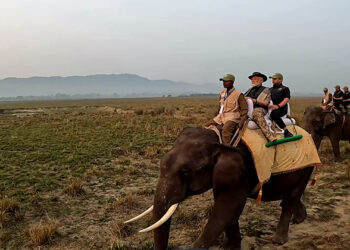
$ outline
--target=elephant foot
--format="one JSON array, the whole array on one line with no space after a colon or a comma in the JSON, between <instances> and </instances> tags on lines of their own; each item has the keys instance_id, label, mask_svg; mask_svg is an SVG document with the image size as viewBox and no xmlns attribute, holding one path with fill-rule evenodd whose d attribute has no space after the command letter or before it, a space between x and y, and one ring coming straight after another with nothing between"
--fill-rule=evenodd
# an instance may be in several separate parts
<instances>
[{"instance_id":1,"label":"elephant foot","mask_svg":"<svg viewBox=\"0 0 350 250\"><path fill-rule=\"evenodd\" d=\"M208 246L199 240L196 240L193 244L191 249L208 249L211 247L209 246Z\"/></svg>"},{"instance_id":2,"label":"elephant foot","mask_svg":"<svg viewBox=\"0 0 350 250\"><path fill-rule=\"evenodd\" d=\"M194 248L190 247L192 248L185 248L182 250L209 250L209 248ZM179 248L178 250L180 250Z\"/></svg>"},{"instance_id":3,"label":"elephant foot","mask_svg":"<svg viewBox=\"0 0 350 250\"><path fill-rule=\"evenodd\" d=\"M306 218L307 217L307 213L305 211L305 213L301 215L297 214L299 215L294 214L292 218L292 222L295 224L299 224L303 222Z\"/></svg>"},{"instance_id":4,"label":"elephant foot","mask_svg":"<svg viewBox=\"0 0 350 250\"><path fill-rule=\"evenodd\" d=\"M335 157L334 160L336 162L341 162L342 160L342 158L340 157Z\"/></svg>"},{"instance_id":5,"label":"elephant foot","mask_svg":"<svg viewBox=\"0 0 350 250\"><path fill-rule=\"evenodd\" d=\"M223 247L224 249L233 250L241 250L241 244L240 240L239 242L233 242L232 240L228 240L228 239L223 243Z\"/></svg>"},{"instance_id":6,"label":"elephant foot","mask_svg":"<svg viewBox=\"0 0 350 250\"><path fill-rule=\"evenodd\" d=\"M286 235L282 236L276 233L273 238L272 241L275 244L282 245L288 241L288 235Z\"/></svg>"},{"instance_id":7,"label":"elephant foot","mask_svg":"<svg viewBox=\"0 0 350 250\"><path fill-rule=\"evenodd\" d=\"M298 224L303 222L307 217L307 214L305 206L302 203L302 207L301 207L293 213L292 221L294 224Z\"/></svg>"}]
</instances>

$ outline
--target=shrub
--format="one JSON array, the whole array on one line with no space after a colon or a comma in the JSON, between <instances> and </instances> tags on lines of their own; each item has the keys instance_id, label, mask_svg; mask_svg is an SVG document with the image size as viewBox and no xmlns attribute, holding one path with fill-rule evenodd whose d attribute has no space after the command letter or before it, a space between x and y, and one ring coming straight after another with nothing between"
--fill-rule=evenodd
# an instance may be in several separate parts
<instances>
[{"instance_id":1,"label":"shrub","mask_svg":"<svg viewBox=\"0 0 350 250\"><path fill-rule=\"evenodd\" d=\"M2 228L4 224L8 221L9 221L11 216L15 217L17 216L17 212L19 212L20 208L20 204L16 201L13 200L9 198L4 198L0 200L0 228Z\"/></svg>"},{"instance_id":2,"label":"shrub","mask_svg":"<svg viewBox=\"0 0 350 250\"><path fill-rule=\"evenodd\" d=\"M63 188L62 193L73 197L78 196L85 194L85 190L83 188L84 183L82 180L78 179L73 179L68 185Z\"/></svg>"},{"instance_id":3,"label":"shrub","mask_svg":"<svg viewBox=\"0 0 350 250\"><path fill-rule=\"evenodd\" d=\"M28 235L30 239L30 242L35 246L41 246L41 245L49 243L57 232L58 226L58 222L55 220L48 218L49 219L45 222L40 221L40 222L34 224L29 226L28 231Z\"/></svg>"}]
</instances>

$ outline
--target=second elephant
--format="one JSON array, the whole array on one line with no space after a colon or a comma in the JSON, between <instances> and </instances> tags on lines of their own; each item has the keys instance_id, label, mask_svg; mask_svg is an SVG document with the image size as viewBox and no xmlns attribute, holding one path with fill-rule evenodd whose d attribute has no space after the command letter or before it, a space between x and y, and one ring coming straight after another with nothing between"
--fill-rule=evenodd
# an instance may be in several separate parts
<instances>
[{"instance_id":1,"label":"second elephant","mask_svg":"<svg viewBox=\"0 0 350 250\"><path fill-rule=\"evenodd\" d=\"M350 141L350 116L346 115L338 114L332 111L325 111L320 107L310 106L305 109L303 120L304 129L311 134L315 143L317 149L319 149L321 142L324 137L328 137L330 139L332 146L335 159L338 160L340 159L340 149L339 144L340 140Z\"/></svg>"}]
</instances>

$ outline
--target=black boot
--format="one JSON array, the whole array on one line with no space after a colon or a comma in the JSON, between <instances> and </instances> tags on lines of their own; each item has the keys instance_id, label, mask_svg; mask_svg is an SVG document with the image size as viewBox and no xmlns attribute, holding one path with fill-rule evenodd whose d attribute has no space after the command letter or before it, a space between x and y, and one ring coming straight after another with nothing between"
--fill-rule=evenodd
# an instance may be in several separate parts
<instances>
[{"instance_id":1,"label":"black boot","mask_svg":"<svg viewBox=\"0 0 350 250\"><path fill-rule=\"evenodd\" d=\"M294 135L287 130L289 129L285 129L284 134L285 139L286 138L291 137Z\"/></svg>"}]
</instances>

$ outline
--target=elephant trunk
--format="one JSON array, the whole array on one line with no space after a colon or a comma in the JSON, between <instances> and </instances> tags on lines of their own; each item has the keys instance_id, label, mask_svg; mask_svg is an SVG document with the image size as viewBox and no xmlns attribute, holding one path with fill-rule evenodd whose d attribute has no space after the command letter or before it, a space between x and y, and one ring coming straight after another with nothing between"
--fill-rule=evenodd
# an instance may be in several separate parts
<instances>
[{"instance_id":1,"label":"elephant trunk","mask_svg":"<svg viewBox=\"0 0 350 250\"><path fill-rule=\"evenodd\" d=\"M154 200L153 219L154 223L155 222L161 219L168 210L170 206L169 200L167 196L167 187L164 182L160 179L158 183L156 192ZM170 230L171 218L169 218L166 222L159 227L157 227L154 231L154 249L157 250L163 250L167 249Z\"/></svg>"},{"instance_id":2,"label":"elephant trunk","mask_svg":"<svg viewBox=\"0 0 350 250\"><path fill-rule=\"evenodd\" d=\"M306 129L304 130L310 134L314 133L313 132L312 128L309 126L305 126L304 128Z\"/></svg>"},{"instance_id":3,"label":"elephant trunk","mask_svg":"<svg viewBox=\"0 0 350 250\"><path fill-rule=\"evenodd\" d=\"M176 210L179 204L178 202L174 202L174 197L173 192L177 193L175 187L169 188L169 181L164 179L160 178L158 183L154 200L154 204L148 209L144 212L137 216L124 222L125 223L129 223L137 220L152 212L153 210L153 218L154 224L146 228L139 231L140 232L148 232L154 230L154 237L155 249L160 250L167 249L168 243L169 233L170 229L171 217Z\"/></svg>"},{"instance_id":4,"label":"elephant trunk","mask_svg":"<svg viewBox=\"0 0 350 250\"><path fill-rule=\"evenodd\" d=\"M170 228L171 218L168 220L162 225L154 230L154 249L157 250L163 250L167 249L168 244L168 240L170 231ZM160 219L163 213L162 213L160 209L155 209L153 214L154 214L155 221L156 220Z\"/></svg>"},{"instance_id":5,"label":"elephant trunk","mask_svg":"<svg viewBox=\"0 0 350 250\"><path fill-rule=\"evenodd\" d=\"M319 149L322 138L322 135L319 134L312 125L313 124L311 124L304 122L304 127L305 131L306 131L310 134L311 134L312 137L315 144L317 150Z\"/></svg>"},{"instance_id":6,"label":"elephant trunk","mask_svg":"<svg viewBox=\"0 0 350 250\"><path fill-rule=\"evenodd\" d=\"M312 124L311 124L305 120L304 119L303 123L305 131L306 131L310 134L314 133L314 128L313 130Z\"/></svg>"}]
</instances>

